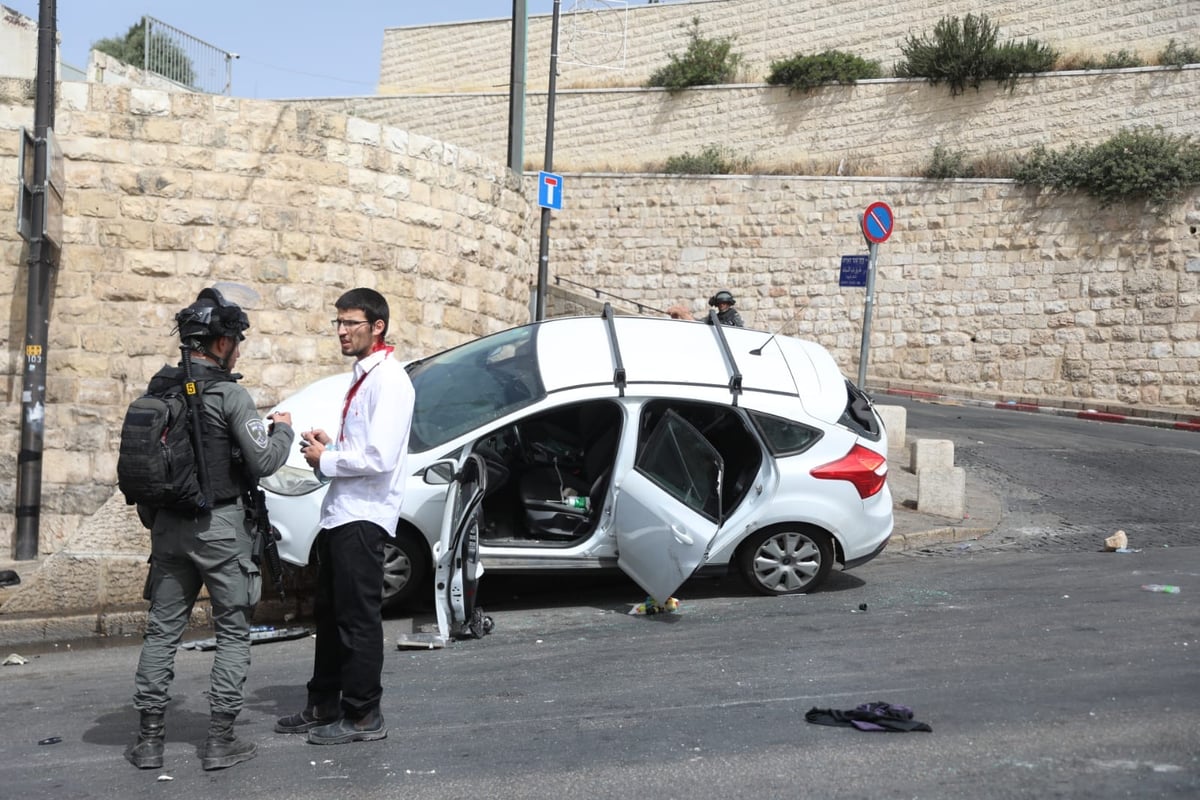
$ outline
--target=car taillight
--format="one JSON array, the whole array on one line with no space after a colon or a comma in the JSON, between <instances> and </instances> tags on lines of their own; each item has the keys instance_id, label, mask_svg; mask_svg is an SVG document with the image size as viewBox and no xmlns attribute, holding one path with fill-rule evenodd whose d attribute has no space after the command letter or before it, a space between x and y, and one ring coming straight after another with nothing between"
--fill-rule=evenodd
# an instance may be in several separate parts
<instances>
[{"instance_id":1,"label":"car taillight","mask_svg":"<svg viewBox=\"0 0 1200 800\"><path fill-rule=\"evenodd\" d=\"M883 487L886 481L887 469L886 457L860 445L856 444L847 455L835 461L813 469L810 474L817 479L850 481L855 487L861 498L866 499L878 493Z\"/></svg>"}]
</instances>

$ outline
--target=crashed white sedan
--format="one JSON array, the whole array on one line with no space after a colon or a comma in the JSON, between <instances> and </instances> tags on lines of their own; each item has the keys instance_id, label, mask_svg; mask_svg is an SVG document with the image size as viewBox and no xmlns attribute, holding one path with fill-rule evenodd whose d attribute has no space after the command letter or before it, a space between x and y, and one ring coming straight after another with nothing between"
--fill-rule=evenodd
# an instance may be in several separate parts
<instances>
[{"instance_id":1,"label":"crashed white sedan","mask_svg":"<svg viewBox=\"0 0 1200 800\"><path fill-rule=\"evenodd\" d=\"M819 344L765 332L688 321L613 315L608 308L601 316L558 318L507 330L407 364L416 395L402 519L386 554L385 603L402 605L433 578L436 552L466 540L448 529L464 523L446 509L448 487L467 478L480 490L472 509L480 559L487 573L557 573L620 568L658 601L666 601L692 574L737 568L752 589L768 595L810 592L823 583L836 563L849 570L882 551L893 529L892 500L887 484L886 433L868 397L842 375L830 354ZM310 559L324 487L296 452L287 466L263 482L283 559L302 566ZM349 379L345 374L317 381L277 406L292 413L296 429L335 429ZM469 460L484 467L482 477L463 469Z\"/></svg>"}]
</instances>

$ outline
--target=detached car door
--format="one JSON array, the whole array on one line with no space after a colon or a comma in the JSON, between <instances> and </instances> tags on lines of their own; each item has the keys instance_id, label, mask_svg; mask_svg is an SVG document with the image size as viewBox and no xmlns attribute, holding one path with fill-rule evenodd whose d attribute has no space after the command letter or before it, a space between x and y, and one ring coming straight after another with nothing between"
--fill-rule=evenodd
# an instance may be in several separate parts
<instances>
[{"instance_id":1,"label":"detached car door","mask_svg":"<svg viewBox=\"0 0 1200 800\"><path fill-rule=\"evenodd\" d=\"M477 454L465 454L459 462L445 461L431 466L429 471L442 470L448 485L440 540L435 547L434 601L441 639L479 637L486 633L484 616L476 604L478 582L484 571L479 559L479 530L482 523L482 500L486 487L486 463Z\"/></svg>"},{"instance_id":2,"label":"detached car door","mask_svg":"<svg viewBox=\"0 0 1200 800\"><path fill-rule=\"evenodd\" d=\"M614 523L619 551L617 564L655 600L662 603L706 560L709 547L719 528L722 515L721 494L724 466L722 458L697 429L673 411L667 411L644 440L640 442L633 469L621 479L614 498Z\"/></svg>"}]
</instances>

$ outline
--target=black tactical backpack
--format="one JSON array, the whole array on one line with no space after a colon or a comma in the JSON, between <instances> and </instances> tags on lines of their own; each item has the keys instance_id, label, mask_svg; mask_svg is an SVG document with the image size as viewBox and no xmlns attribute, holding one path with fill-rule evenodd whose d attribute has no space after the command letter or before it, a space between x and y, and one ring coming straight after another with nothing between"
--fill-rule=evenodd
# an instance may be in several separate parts
<instances>
[{"instance_id":1,"label":"black tactical backpack","mask_svg":"<svg viewBox=\"0 0 1200 800\"><path fill-rule=\"evenodd\" d=\"M206 510L208 503L200 483L192 442L183 387L178 386L162 394L147 393L132 402L127 411L123 421L117 467L118 485L129 505L138 504L153 509L172 509L188 512Z\"/></svg>"}]
</instances>

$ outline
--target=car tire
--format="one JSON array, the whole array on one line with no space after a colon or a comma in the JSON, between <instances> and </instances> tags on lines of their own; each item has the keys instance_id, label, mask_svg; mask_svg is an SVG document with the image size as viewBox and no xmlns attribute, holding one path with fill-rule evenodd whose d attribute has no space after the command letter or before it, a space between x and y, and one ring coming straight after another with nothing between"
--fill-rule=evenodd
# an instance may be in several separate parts
<instances>
[{"instance_id":1,"label":"car tire","mask_svg":"<svg viewBox=\"0 0 1200 800\"><path fill-rule=\"evenodd\" d=\"M747 538L738 551L737 560L743 576L750 588L763 595L782 595L806 593L819 588L832 570L834 555L831 537L823 531L806 525L777 526L759 531Z\"/></svg>"},{"instance_id":2,"label":"car tire","mask_svg":"<svg viewBox=\"0 0 1200 800\"><path fill-rule=\"evenodd\" d=\"M418 534L402 525L395 536L384 543L384 576L383 611L391 611L408 606L418 599L421 588L426 585L430 573L428 549Z\"/></svg>"}]
</instances>

